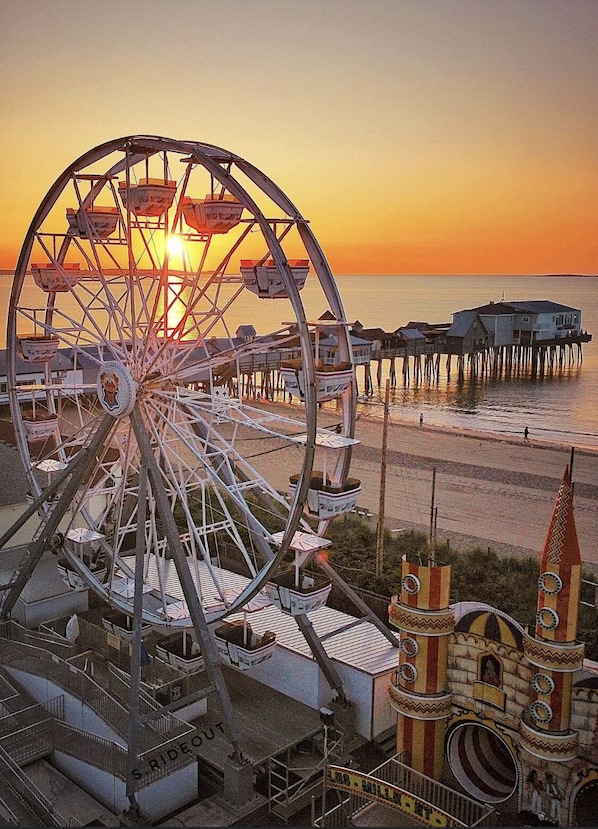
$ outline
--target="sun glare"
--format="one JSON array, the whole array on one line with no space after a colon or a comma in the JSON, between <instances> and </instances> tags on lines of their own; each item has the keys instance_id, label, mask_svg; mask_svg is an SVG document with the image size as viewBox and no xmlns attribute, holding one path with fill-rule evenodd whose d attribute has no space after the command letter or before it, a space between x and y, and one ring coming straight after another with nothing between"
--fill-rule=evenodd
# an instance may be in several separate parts
<instances>
[{"instance_id":1,"label":"sun glare","mask_svg":"<svg viewBox=\"0 0 598 829\"><path fill-rule=\"evenodd\" d=\"M178 236L172 235L168 237L167 246L168 254L172 257L182 257L184 250L184 245L182 239Z\"/></svg>"}]
</instances>

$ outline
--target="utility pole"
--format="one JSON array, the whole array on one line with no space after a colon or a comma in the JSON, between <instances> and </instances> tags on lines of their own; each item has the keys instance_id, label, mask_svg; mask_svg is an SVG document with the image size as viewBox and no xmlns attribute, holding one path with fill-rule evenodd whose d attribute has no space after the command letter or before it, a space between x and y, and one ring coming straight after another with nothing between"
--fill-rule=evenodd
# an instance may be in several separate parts
<instances>
[{"instance_id":1,"label":"utility pole","mask_svg":"<svg viewBox=\"0 0 598 829\"><path fill-rule=\"evenodd\" d=\"M435 528L435 491L436 471L436 467L433 468L432 483L431 505L430 512L430 523L429 544L430 552L429 557L430 563L435 563L435 537L436 533Z\"/></svg>"},{"instance_id":2,"label":"utility pole","mask_svg":"<svg viewBox=\"0 0 598 829\"><path fill-rule=\"evenodd\" d=\"M383 568L384 538L385 512L385 492L386 476L387 454L387 439L389 411L390 379L387 377L385 391L383 429L380 487L377 534L376 559L376 576L381 577Z\"/></svg>"},{"instance_id":3,"label":"utility pole","mask_svg":"<svg viewBox=\"0 0 598 829\"><path fill-rule=\"evenodd\" d=\"M327 778L329 754L329 727L334 724L334 711L323 706L320 710L320 719L323 724L324 737L323 775L322 780L323 784L322 793L322 813L321 824L323 828L326 824L326 814Z\"/></svg>"}]
</instances>

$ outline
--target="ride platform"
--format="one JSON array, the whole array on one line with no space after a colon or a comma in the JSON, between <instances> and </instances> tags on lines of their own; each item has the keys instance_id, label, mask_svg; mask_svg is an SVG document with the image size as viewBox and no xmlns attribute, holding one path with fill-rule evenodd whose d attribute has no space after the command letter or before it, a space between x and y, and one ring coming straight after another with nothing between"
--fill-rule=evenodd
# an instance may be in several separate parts
<instances>
[{"instance_id":1,"label":"ride platform","mask_svg":"<svg viewBox=\"0 0 598 829\"><path fill-rule=\"evenodd\" d=\"M235 712L240 732L240 747L244 756L254 767L265 765L270 758L279 754L320 732L322 728L319 712L257 681L247 674L222 665L222 670ZM219 695L214 691L208 697L208 712L192 723L205 737L200 745L194 749L199 758L223 774L231 751L231 745L224 732L224 718Z\"/></svg>"}]
</instances>

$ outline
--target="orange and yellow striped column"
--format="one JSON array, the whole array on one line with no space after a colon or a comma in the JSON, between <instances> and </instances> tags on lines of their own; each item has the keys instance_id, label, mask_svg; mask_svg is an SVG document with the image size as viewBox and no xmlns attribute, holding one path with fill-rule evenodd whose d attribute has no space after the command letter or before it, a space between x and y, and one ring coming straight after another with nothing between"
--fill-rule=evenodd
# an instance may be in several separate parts
<instances>
[{"instance_id":1,"label":"orange and yellow striped column","mask_svg":"<svg viewBox=\"0 0 598 829\"><path fill-rule=\"evenodd\" d=\"M451 696L446 689L448 650L448 637L454 628L454 617L449 605L451 566L438 566L434 563L422 564L410 561L404 555L402 565L401 592L393 597L389 609L389 621L400 630L400 649L399 664L389 691L391 704L398 713L397 728L397 752L403 752L406 764L434 779L439 779L443 770L445 725L451 710Z\"/></svg>"}]
</instances>

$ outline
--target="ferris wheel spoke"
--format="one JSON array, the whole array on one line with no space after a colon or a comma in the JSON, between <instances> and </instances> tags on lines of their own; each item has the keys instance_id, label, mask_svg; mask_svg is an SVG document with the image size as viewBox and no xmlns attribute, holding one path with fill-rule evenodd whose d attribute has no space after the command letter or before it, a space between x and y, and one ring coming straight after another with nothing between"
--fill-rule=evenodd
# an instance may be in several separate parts
<instances>
[{"instance_id":1,"label":"ferris wheel spoke","mask_svg":"<svg viewBox=\"0 0 598 829\"><path fill-rule=\"evenodd\" d=\"M210 424L195 412L192 417L178 418L174 410L150 404L155 417L146 417L146 422L150 423L155 445L161 446L161 455L168 468L171 484L175 479L180 499L186 500L188 492L192 492L200 486L211 485L218 493L224 491L242 512L246 521L250 521L252 531L261 539L268 535L263 526L256 521L248 510L246 500L249 491L262 499L266 492L281 504L287 503L259 475L244 459L232 444L221 439ZM182 446L188 454L188 459L183 458L180 451L174 455L178 464L178 470L174 466L171 446ZM262 555L269 559L271 554L267 544L260 542ZM166 429L172 430L169 440L165 436ZM162 429L157 428L156 419L161 421ZM237 543L242 544L237 536Z\"/></svg>"},{"instance_id":2,"label":"ferris wheel spoke","mask_svg":"<svg viewBox=\"0 0 598 829\"><path fill-rule=\"evenodd\" d=\"M126 321L119 302L119 297L113 295L112 284L97 273L94 280L94 290L90 289L84 277L77 285L70 288L70 295L80 313L78 317L62 308L52 307L52 321L47 326L48 330L55 328L57 333L69 344L101 345L112 352L116 358L122 358L126 351L127 330L121 323ZM113 325L117 335L116 341L111 335L110 329ZM60 324L60 320L68 323L68 328ZM105 323L102 327L101 320Z\"/></svg>"},{"instance_id":3,"label":"ferris wheel spoke","mask_svg":"<svg viewBox=\"0 0 598 829\"><path fill-rule=\"evenodd\" d=\"M257 407L236 398L220 398L214 401L211 395L186 388L178 388L177 393L178 398L192 411L197 410L198 413L209 413L220 421L240 426L244 426L253 431L262 433L267 436L284 440L290 445L299 446L296 439L306 434L306 424L304 420L300 420L284 415L277 411ZM330 432L325 429L319 429L318 433L324 435Z\"/></svg>"},{"instance_id":4,"label":"ferris wheel spoke","mask_svg":"<svg viewBox=\"0 0 598 829\"><path fill-rule=\"evenodd\" d=\"M218 536L224 533L245 564L247 574L255 580L260 573L260 584L264 582L272 560L281 556L273 553L269 542L270 534L254 516L246 500L247 490L246 478L239 480L238 473L230 464L222 464L222 451L212 445L205 426L200 443L207 448L195 454L192 479L178 480L172 462L164 461L168 448L163 441L159 444L164 450L160 455L162 462L157 466L162 470L165 486L172 491L174 480L179 499L177 506L183 510L190 536L198 544L218 595L223 599L226 580L208 563L215 547L208 542L211 537L217 543ZM194 433L189 432L188 424L179 434L182 443L188 446L190 438L197 438L199 419L195 418L192 424ZM260 480L260 488L250 483L249 490L262 495L264 482ZM151 431L155 445L160 437L155 425ZM249 533L250 547L242 540L242 532ZM198 470L202 471L200 487L196 481ZM213 498L216 498L217 517L213 513ZM165 419L165 410L161 408L158 415ZM198 521L197 507L201 508L200 516L201 526ZM230 596L224 602L232 607ZM232 512L228 502L229 498L234 506ZM144 422L152 422L146 415ZM279 513L281 520L285 517Z\"/></svg>"},{"instance_id":5,"label":"ferris wheel spoke","mask_svg":"<svg viewBox=\"0 0 598 829\"><path fill-rule=\"evenodd\" d=\"M169 307L164 315L160 316L157 321L159 327L164 329L166 334L148 366L150 371L159 360L164 352L171 350L172 343L183 343L191 341L194 335L199 343L205 343L219 324L223 324L227 312L241 295L244 290L241 286L226 302L223 308L219 307L215 298L206 296L203 292L198 292L194 295L186 296L186 289L182 288L174 296ZM168 315L169 311L180 317L174 326L170 326L168 322ZM224 324L225 335L232 340L232 334ZM200 310L199 306L202 300L207 307ZM168 289L174 293L178 289L173 289L171 282ZM178 312L178 307L184 309L179 316Z\"/></svg>"},{"instance_id":6,"label":"ferris wheel spoke","mask_svg":"<svg viewBox=\"0 0 598 829\"><path fill-rule=\"evenodd\" d=\"M158 399L171 402L173 412L183 412L177 423L162 410L159 415L176 430L176 440L187 444L189 449L194 454L192 468L196 468L210 452L221 458L221 464L229 464L237 469L244 468L258 481L260 477L248 461L246 455L237 448L237 428L243 427L247 431L249 438L254 437L256 432L279 441L282 446L291 446L299 449L294 435L305 434L305 424L294 420L266 413L256 408L252 410L236 401L230 402L225 398L214 406L211 396L193 391L183 392L179 389L174 393L161 392ZM231 425L235 430L229 437L225 437L221 428L222 424ZM277 425L279 429L273 429L273 424Z\"/></svg>"}]
</instances>

